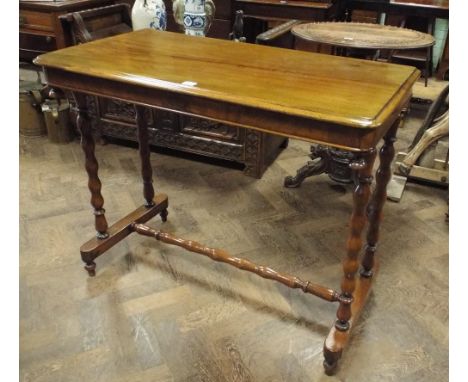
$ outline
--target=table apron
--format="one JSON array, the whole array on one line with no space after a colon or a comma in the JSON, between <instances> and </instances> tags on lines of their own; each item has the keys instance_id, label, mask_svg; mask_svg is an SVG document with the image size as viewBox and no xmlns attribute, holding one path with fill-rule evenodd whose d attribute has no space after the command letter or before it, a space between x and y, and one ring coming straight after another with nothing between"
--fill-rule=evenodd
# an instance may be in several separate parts
<instances>
[{"instance_id":1,"label":"table apron","mask_svg":"<svg viewBox=\"0 0 468 382\"><path fill-rule=\"evenodd\" d=\"M410 94L400 100L386 120L384 124L374 128L357 128L274 111L262 109L252 106L241 105L220 100L216 100L194 95L173 92L168 90L151 88L100 78L70 72L53 68L45 68L46 74L49 85L58 88L122 101L170 111L192 116L210 119L218 122L261 131L268 133L306 141L313 143L323 144L351 151L367 151L374 148L392 124L398 117L401 110L409 100Z\"/></svg>"}]
</instances>

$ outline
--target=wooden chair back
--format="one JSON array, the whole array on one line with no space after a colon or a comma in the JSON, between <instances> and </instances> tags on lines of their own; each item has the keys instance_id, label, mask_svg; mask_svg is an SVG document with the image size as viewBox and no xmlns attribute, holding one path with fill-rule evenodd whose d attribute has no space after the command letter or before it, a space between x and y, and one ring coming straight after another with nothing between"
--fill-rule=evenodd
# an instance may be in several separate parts
<instances>
[{"instance_id":1,"label":"wooden chair back","mask_svg":"<svg viewBox=\"0 0 468 382\"><path fill-rule=\"evenodd\" d=\"M59 17L61 23L64 31L66 45L69 46L87 42L132 31L132 25L130 13L130 8L128 4L117 4L113 5L86 10L66 14Z\"/></svg>"}]
</instances>

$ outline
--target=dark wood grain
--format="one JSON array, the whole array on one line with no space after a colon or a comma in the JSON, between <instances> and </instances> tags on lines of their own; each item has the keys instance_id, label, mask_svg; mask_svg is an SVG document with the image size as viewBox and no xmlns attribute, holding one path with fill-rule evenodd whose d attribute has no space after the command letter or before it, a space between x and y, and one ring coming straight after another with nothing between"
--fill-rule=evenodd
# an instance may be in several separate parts
<instances>
[{"instance_id":1,"label":"dark wood grain","mask_svg":"<svg viewBox=\"0 0 468 382\"><path fill-rule=\"evenodd\" d=\"M95 144L92 132L86 101L85 95L77 93L73 93L74 98L77 106L77 126L81 134L81 143L83 151L85 155L85 166L88 176L88 187L91 193L91 204L94 210L95 220L95 226L98 239L104 239L108 237L107 229L108 227L107 221L105 217L105 211L103 207L104 203L104 199L101 193L102 184L98 175L98 163L94 153L95 149Z\"/></svg>"},{"instance_id":2,"label":"dark wood grain","mask_svg":"<svg viewBox=\"0 0 468 382\"><path fill-rule=\"evenodd\" d=\"M337 360L348 340L352 325L362 309L370 289L371 278L360 277L357 283L354 277L359 267L358 256L362 246L361 236L366 220L366 208L370 194L371 172L376 153L375 146L394 124L411 95L411 89L420 72L409 67L265 47L147 30L143 30L69 48L39 57L35 62L46 68L49 84L63 89L103 96L144 106L150 106L207 118L271 133L344 148L357 153L350 167L355 172L356 186L353 195L353 209L347 246L347 254L343 261L343 274L340 296L332 290L274 270L191 241L187 241L133 222L124 221L121 236L126 235L129 229L167 243L176 245L255 273L261 276L321 297L328 301L339 301L336 322L326 341L324 353L326 371L331 372L336 368ZM85 151L94 167L89 169L90 178L97 178L97 164L94 157L94 145L87 143ZM92 204L99 212L102 207L99 200ZM149 179L149 170L143 170L143 177ZM92 188L92 194L98 194L100 186ZM147 162L148 156L143 150L141 158ZM115 59L115 51L119 51L119 60ZM87 116L82 108L79 115ZM144 125L143 119L139 117L140 125ZM115 238L109 245L115 244Z\"/></svg>"},{"instance_id":3,"label":"dark wood grain","mask_svg":"<svg viewBox=\"0 0 468 382\"><path fill-rule=\"evenodd\" d=\"M367 243L365 247L365 252L362 261L361 275L367 277L371 277L373 273L374 262L379 236L379 230L382 219L382 212L383 206L387 198L386 188L391 176L391 165L395 154L394 145L396 138L396 133L401 123L401 119L395 122L384 138L384 144L379 152L380 163L376 175L376 187L373 193L371 201L369 203L367 213L369 222L369 226L367 236Z\"/></svg>"},{"instance_id":4,"label":"dark wood grain","mask_svg":"<svg viewBox=\"0 0 468 382\"><path fill-rule=\"evenodd\" d=\"M372 149L398 116L399 111L408 101L412 85L419 76L419 71L409 67L302 52L276 49L269 47L209 39L203 39L167 32L152 31L148 29L76 46L41 56L35 62L46 67L50 84L74 90L85 89L88 93L127 100L131 102L205 117L219 121L285 136L356 150ZM194 70L193 61L204 62L200 70ZM122 52L119 60L113 59L114 51ZM255 78L247 88L245 78ZM188 80L198 85L192 86L182 85ZM124 59L131 53L132 60ZM313 129L310 120L314 120Z\"/></svg>"},{"instance_id":5,"label":"dark wood grain","mask_svg":"<svg viewBox=\"0 0 468 382\"><path fill-rule=\"evenodd\" d=\"M244 173L249 176L260 178L266 169L276 157L284 146L285 138L281 137L268 135L262 132L247 132L243 129L197 118L187 118L178 114L159 110L149 109L149 141L150 145L179 150L206 156L218 158L244 164ZM131 31L132 27L129 7L125 4L115 4L113 5L70 13L60 16L68 47ZM115 100L94 97L93 122L97 127L101 142L105 142L107 138L117 138L121 140L132 141L137 141L136 127L133 115L133 105ZM216 4L220 17L229 13L229 9L225 9L228 0L224 0ZM165 4L168 11L168 30L172 30L170 21L174 16L170 13L172 5ZM215 19L213 26L216 30L216 24L222 20ZM248 139L253 135L258 136L255 141ZM256 155L248 155L243 153L253 153ZM226 38L227 34L221 37Z\"/></svg>"},{"instance_id":6,"label":"dark wood grain","mask_svg":"<svg viewBox=\"0 0 468 382\"><path fill-rule=\"evenodd\" d=\"M359 266L358 258L362 245L362 232L367 221L366 214L366 209L370 194L370 185L372 181L372 169L376 154L375 149L369 152L361 154L361 157L354 160L350 165L351 168L354 172L356 186L353 193L353 210L350 222L350 230L346 246L347 248L347 254L343 261L343 276L341 284L342 297L346 297L348 299L341 301L337 313L337 320L335 325L338 330L346 331L350 328L349 321L351 317L351 304L356 283L355 276Z\"/></svg>"},{"instance_id":7,"label":"dark wood grain","mask_svg":"<svg viewBox=\"0 0 468 382\"><path fill-rule=\"evenodd\" d=\"M86 264L85 269L89 272L91 276L95 276L95 271L96 265L94 261L96 258L111 248L133 232L132 228L132 224L137 223L144 223L146 222L158 214L160 214L163 221L167 219L168 197L164 194L157 194L154 199L152 206L148 207L145 205L138 208L127 215L110 226L108 230L108 235L105 239L92 238L80 247L80 251L82 259Z\"/></svg>"},{"instance_id":8,"label":"dark wood grain","mask_svg":"<svg viewBox=\"0 0 468 382\"><path fill-rule=\"evenodd\" d=\"M150 207L154 204L153 200L154 196L154 192L152 174L152 169L150 159L150 152L148 140L148 125L146 115L146 108L137 105L135 106L136 114L136 120L138 131L139 152L141 161L141 171L143 182L143 194L146 201L146 206Z\"/></svg>"},{"instance_id":9,"label":"dark wood grain","mask_svg":"<svg viewBox=\"0 0 468 382\"><path fill-rule=\"evenodd\" d=\"M29 2L19 0L19 58L29 62L39 55L49 51L63 48L66 46L65 33L59 20L60 16L68 12L72 12L105 5L113 4L115 0L69 0L58 2Z\"/></svg>"},{"instance_id":10,"label":"dark wood grain","mask_svg":"<svg viewBox=\"0 0 468 382\"><path fill-rule=\"evenodd\" d=\"M339 293L333 290L311 282L302 280L294 276L280 273L266 266L255 264L249 260L232 256L224 250L220 249L211 248L192 240L188 240L180 238L165 232L157 231L149 227L142 224L133 224L132 229L141 235L153 237L157 240L165 243L178 246L192 252L204 255L216 261L226 263L239 269L254 273L266 279L277 281L293 289L300 289L305 293L312 294L325 300L331 302L340 301L341 297Z\"/></svg>"},{"instance_id":11,"label":"dark wood grain","mask_svg":"<svg viewBox=\"0 0 468 382\"><path fill-rule=\"evenodd\" d=\"M396 49L402 50L409 49L425 48L434 45L435 40L432 35L409 29L396 27L387 25L363 23L351 22L324 22L322 23L309 23L297 25L292 28L292 34L304 40L336 46L349 48L370 49L385 49L389 50Z\"/></svg>"}]
</instances>

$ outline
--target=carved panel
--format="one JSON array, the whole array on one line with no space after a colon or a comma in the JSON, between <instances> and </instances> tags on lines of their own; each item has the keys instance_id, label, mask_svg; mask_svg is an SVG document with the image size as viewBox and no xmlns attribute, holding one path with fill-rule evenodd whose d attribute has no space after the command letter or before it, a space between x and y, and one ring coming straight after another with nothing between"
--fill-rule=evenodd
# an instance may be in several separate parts
<instances>
[{"instance_id":1,"label":"carved panel","mask_svg":"<svg viewBox=\"0 0 468 382\"><path fill-rule=\"evenodd\" d=\"M171 130L175 132L180 130L180 123L179 125L180 118L178 114L164 110L158 109L152 109L153 117L154 115L155 127L158 129L162 129Z\"/></svg>"},{"instance_id":2,"label":"carved panel","mask_svg":"<svg viewBox=\"0 0 468 382\"><path fill-rule=\"evenodd\" d=\"M241 142L239 127L225 125L214 121L199 118L183 116L181 117L182 121L183 131L191 135L196 135L209 138L214 138L219 140L228 141L233 142L231 141Z\"/></svg>"},{"instance_id":3,"label":"carved panel","mask_svg":"<svg viewBox=\"0 0 468 382\"><path fill-rule=\"evenodd\" d=\"M101 119L100 124L101 130L103 135L117 138L121 139L125 139L137 142L138 141L137 132L137 127L133 125L118 124L102 120Z\"/></svg>"},{"instance_id":4,"label":"carved panel","mask_svg":"<svg viewBox=\"0 0 468 382\"><path fill-rule=\"evenodd\" d=\"M277 139L264 140L265 133L255 131L227 125L199 118L185 116L164 110L147 108L149 132L149 141L151 145L171 148L179 150L238 162L246 165L244 172L250 176L260 178L265 168L266 162L270 163L276 156L280 149L281 140ZM88 97L88 105L94 127L98 137L112 137L137 142L137 134L134 105L114 100L110 100L93 97Z\"/></svg>"},{"instance_id":5,"label":"carved panel","mask_svg":"<svg viewBox=\"0 0 468 382\"><path fill-rule=\"evenodd\" d=\"M151 143L159 146L175 148L204 155L216 156L225 159L237 161L243 161L244 154L242 145L233 143L221 142L210 139L179 133L174 134L174 133L156 129L149 129L149 139Z\"/></svg>"},{"instance_id":6,"label":"carved panel","mask_svg":"<svg viewBox=\"0 0 468 382\"><path fill-rule=\"evenodd\" d=\"M220 142L200 137L179 133L163 129L159 129L149 128L149 141L151 145L173 148L184 151L205 155L215 156L220 158L242 162L244 157L243 146L239 144ZM131 125L114 123L107 121L101 120L102 135L134 141L137 141L137 137L136 126Z\"/></svg>"},{"instance_id":7,"label":"carved panel","mask_svg":"<svg viewBox=\"0 0 468 382\"><path fill-rule=\"evenodd\" d=\"M110 99L99 98L98 107L99 105L99 117L105 119L125 122L134 124L136 116L134 105L130 103L123 102L118 100ZM153 125L153 116L150 109L146 109L148 125Z\"/></svg>"},{"instance_id":8,"label":"carved panel","mask_svg":"<svg viewBox=\"0 0 468 382\"><path fill-rule=\"evenodd\" d=\"M261 177L262 169L262 164L260 160L261 140L261 136L263 133L253 130L245 129L245 141L244 145L245 155L245 166L244 173L250 176L257 178Z\"/></svg>"}]
</instances>

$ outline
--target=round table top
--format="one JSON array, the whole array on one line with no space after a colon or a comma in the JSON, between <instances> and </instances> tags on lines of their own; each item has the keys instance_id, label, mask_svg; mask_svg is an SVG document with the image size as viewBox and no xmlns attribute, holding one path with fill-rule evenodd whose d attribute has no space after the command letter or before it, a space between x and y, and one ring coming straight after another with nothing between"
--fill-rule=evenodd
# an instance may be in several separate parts
<instances>
[{"instance_id":1,"label":"round table top","mask_svg":"<svg viewBox=\"0 0 468 382\"><path fill-rule=\"evenodd\" d=\"M308 23L296 25L292 29L292 33L296 36L305 40L309 41L337 46L353 48L370 49L414 49L428 47L434 45L435 40L432 35L413 30L385 25L351 22L318 22L316 23Z\"/></svg>"}]
</instances>

